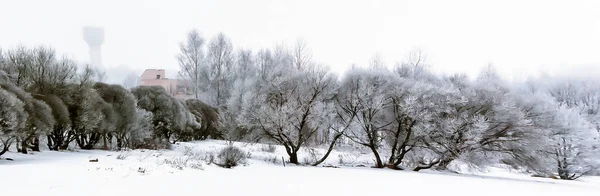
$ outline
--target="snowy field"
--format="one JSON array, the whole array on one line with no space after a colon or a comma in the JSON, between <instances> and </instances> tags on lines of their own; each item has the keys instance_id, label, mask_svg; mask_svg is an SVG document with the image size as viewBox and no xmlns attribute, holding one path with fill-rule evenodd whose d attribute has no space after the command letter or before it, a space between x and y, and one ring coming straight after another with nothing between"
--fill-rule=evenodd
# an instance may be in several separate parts
<instances>
[{"instance_id":1,"label":"snowy field","mask_svg":"<svg viewBox=\"0 0 600 196\"><path fill-rule=\"evenodd\" d=\"M600 177L585 177L575 181L567 181L530 177L526 175L494 170L486 173L475 175L401 171L363 167L347 167L364 164L360 160L368 160L369 154L356 155L334 152L325 165L342 166L338 168L282 165L281 158L286 153L279 147L273 150L262 144L235 144L246 150L248 159L244 165L230 170L207 164L206 157L227 145L222 141L204 141L192 143L181 143L174 146L174 150L153 151L149 150L138 150L122 152L93 151L59 152L46 151L27 155L8 153L3 156L15 159L14 161L0 160L0 195L44 195L77 196L162 195L274 195L283 196L308 195L312 196L325 195L401 195L405 194L432 195L504 195L508 193L550 196L557 195L600 195ZM88 162L92 159L98 159L98 162Z\"/></svg>"}]
</instances>

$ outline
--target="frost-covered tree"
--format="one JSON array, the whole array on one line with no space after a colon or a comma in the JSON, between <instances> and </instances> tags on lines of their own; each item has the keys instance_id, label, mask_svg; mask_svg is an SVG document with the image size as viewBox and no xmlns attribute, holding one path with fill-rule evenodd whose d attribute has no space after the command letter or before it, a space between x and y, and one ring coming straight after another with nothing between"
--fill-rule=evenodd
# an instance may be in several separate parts
<instances>
[{"instance_id":1,"label":"frost-covered tree","mask_svg":"<svg viewBox=\"0 0 600 196\"><path fill-rule=\"evenodd\" d=\"M148 149L160 149L165 148L160 145L160 140L157 142L154 136L154 130L152 125L152 121L153 117L152 113L145 110L137 108L135 117L136 117L135 123L128 135L126 135L123 139L127 146L133 149L145 148Z\"/></svg>"},{"instance_id":2,"label":"frost-covered tree","mask_svg":"<svg viewBox=\"0 0 600 196\"><path fill-rule=\"evenodd\" d=\"M305 67L306 69L302 71L296 71L292 67L285 64L278 64L275 71L280 73L270 75L268 82L255 86L260 87L258 93L253 94L246 106L245 122L247 126L253 126L258 130L258 134L269 140L276 142L284 146L289 157L289 161L295 164L299 164L298 155L299 150L307 144L318 132L322 131L328 127L322 126L328 118L333 108L331 104L326 101L331 98L335 83L334 79L328 71L320 69L316 67Z\"/></svg>"},{"instance_id":3,"label":"frost-covered tree","mask_svg":"<svg viewBox=\"0 0 600 196\"><path fill-rule=\"evenodd\" d=\"M114 113L111 112L111 106L100 98L100 95L89 85L73 85L69 90L69 94L60 98L65 101L65 103L69 111L71 122L71 128L78 146L83 149L92 149L101 139L106 130L111 128L107 123L114 121Z\"/></svg>"},{"instance_id":4,"label":"frost-covered tree","mask_svg":"<svg viewBox=\"0 0 600 196\"><path fill-rule=\"evenodd\" d=\"M51 131L47 135L48 148L55 151L68 149L69 143L75 140L75 133L71 125L71 119L67 105L57 96L52 95L47 95L38 97L45 102L50 107L52 116L55 121L55 123Z\"/></svg>"},{"instance_id":5,"label":"frost-covered tree","mask_svg":"<svg viewBox=\"0 0 600 196\"><path fill-rule=\"evenodd\" d=\"M10 79L12 83L20 87L24 87L29 84L29 76L30 76L29 72L33 66L33 62L34 56L32 50L27 48L23 46L19 46L15 48L6 52L2 69L7 75Z\"/></svg>"},{"instance_id":6,"label":"frost-covered tree","mask_svg":"<svg viewBox=\"0 0 600 196\"><path fill-rule=\"evenodd\" d=\"M556 171L561 179L573 180L596 170L600 165L598 153L595 147L598 142L598 134L590 124L576 111L561 106L553 119L554 125L550 130L550 137L549 146L546 152L548 156L553 158L556 166Z\"/></svg>"},{"instance_id":7,"label":"frost-covered tree","mask_svg":"<svg viewBox=\"0 0 600 196\"><path fill-rule=\"evenodd\" d=\"M17 150L27 155L28 147L35 151L39 151L39 136L44 135L49 132L54 124L54 120L50 114L51 110L47 104L41 101L34 99L31 95L9 81L5 82L0 82L0 87L14 94L17 98L23 102L25 111L28 115L26 127L19 131L21 134L17 136Z\"/></svg>"},{"instance_id":8,"label":"frost-covered tree","mask_svg":"<svg viewBox=\"0 0 600 196\"><path fill-rule=\"evenodd\" d=\"M78 75L78 82L70 85L67 94L61 96L61 98L68 107L71 121L71 127L75 134L75 140L80 148L85 149L93 149L98 142L108 133L113 132L116 119L117 118L111 104L104 101L96 89L93 88L94 80L96 73L94 69L88 66Z\"/></svg>"},{"instance_id":9,"label":"frost-covered tree","mask_svg":"<svg viewBox=\"0 0 600 196\"><path fill-rule=\"evenodd\" d=\"M27 122L28 114L25 112L24 103L20 100L13 94L3 89L0 89L0 141L2 145L2 149L0 149L0 155L6 153L18 135L23 134L19 132L26 126Z\"/></svg>"},{"instance_id":10,"label":"frost-covered tree","mask_svg":"<svg viewBox=\"0 0 600 196\"><path fill-rule=\"evenodd\" d=\"M302 39L298 39L295 44L293 50L293 61L294 67L298 70L302 70L309 66L312 60L312 55L309 48L308 47L306 41Z\"/></svg>"},{"instance_id":11,"label":"frost-covered tree","mask_svg":"<svg viewBox=\"0 0 600 196\"><path fill-rule=\"evenodd\" d=\"M338 94L339 103L338 107L347 108L348 110L345 118L349 118L355 115L353 122L352 129L345 132L345 136L354 142L371 150L375 159L375 167L380 168L384 167L384 163L380 154L379 149L383 140L382 135L387 128L393 123L392 119L386 114L389 104L387 97L387 93L391 91L391 81L395 78L390 72L380 69L369 70L355 69L345 75L339 90L342 94Z\"/></svg>"},{"instance_id":12,"label":"frost-covered tree","mask_svg":"<svg viewBox=\"0 0 600 196\"><path fill-rule=\"evenodd\" d=\"M229 131L225 134L230 138L234 138L252 141L260 140L261 135L256 122L251 119L255 119L252 112L256 111L263 103L256 101L261 99L267 93L267 89L274 87L274 84L280 83L284 80L291 74L297 71L293 69L292 56L282 45L275 47L275 53L268 49L261 49L253 59L255 59L255 64L256 74L245 74L245 78L236 80L233 87L231 96L228 100L227 105L227 110L220 112L221 120L221 127Z\"/></svg>"},{"instance_id":13,"label":"frost-covered tree","mask_svg":"<svg viewBox=\"0 0 600 196\"><path fill-rule=\"evenodd\" d=\"M202 119L198 119L190 110L187 106L185 102L180 100L176 100L176 107L179 111L183 122L182 126L177 127L176 131L174 135L174 139L173 144L179 141L183 141L200 140L201 120Z\"/></svg>"},{"instance_id":14,"label":"frost-covered tree","mask_svg":"<svg viewBox=\"0 0 600 196\"><path fill-rule=\"evenodd\" d=\"M185 113L187 109L180 102L168 94L165 89L159 86L140 86L133 89L132 92L137 100L137 106L142 109L152 113L152 130L154 130L153 137L164 139L164 140L173 142L177 141L177 133L185 129L187 117Z\"/></svg>"},{"instance_id":15,"label":"frost-covered tree","mask_svg":"<svg viewBox=\"0 0 600 196\"><path fill-rule=\"evenodd\" d=\"M136 100L132 93L120 85L110 85L102 83L97 83L93 86L100 96L108 105L105 109L107 113L113 112L114 119L111 131L104 136L104 142L111 140L113 135L117 141L117 148L120 149L127 146L127 142L124 142L125 138L129 135L138 118L136 115Z\"/></svg>"},{"instance_id":16,"label":"frost-covered tree","mask_svg":"<svg viewBox=\"0 0 600 196\"><path fill-rule=\"evenodd\" d=\"M230 82L234 72L234 64L233 47L229 38L222 33L221 33L211 39L208 47L207 62L208 66L206 68L205 73L208 86L209 95L206 101L210 104L217 107L222 107L228 99L232 83Z\"/></svg>"},{"instance_id":17,"label":"frost-covered tree","mask_svg":"<svg viewBox=\"0 0 600 196\"><path fill-rule=\"evenodd\" d=\"M241 125L238 118L238 114L242 111L243 100L249 89L253 89L252 85L258 82L258 68L256 64L258 57L253 56L252 50L241 50L237 52L236 64L234 72L230 82L232 83L230 95L225 105L219 113L219 128L223 130L223 136L228 140L238 140L244 138L248 132L247 128Z\"/></svg>"},{"instance_id":18,"label":"frost-covered tree","mask_svg":"<svg viewBox=\"0 0 600 196\"><path fill-rule=\"evenodd\" d=\"M3 85L17 95L25 104L27 112L31 114L26 129L30 132L21 138L21 144L23 147L19 149L24 152L30 147L35 150L39 149L38 135L51 131L50 127L54 127L54 116L47 113L54 113L53 108L48 109L49 104L45 97L53 94L60 95L66 95L68 85L75 81L76 66L74 62L65 58L57 60L55 51L49 47L41 46L33 48L28 48L20 46L6 52L6 57L2 64L1 69L7 73L10 83ZM16 85L12 87L7 87L6 85Z\"/></svg>"},{"instance_id":19,"label":"frost-covered tree","mask_svg":"<svg viewBox=\"0 0 600 196\"><path fill-rule=\"evenodd\" d=\"M369 62L369 67L373 69L385 69L386 67L383 56L381 53L375 53L371 58Z\"/></svg>"},{"instance_id":20,"label":"frost-covered tree","mask_svg":"<svg viewBox=\"0 0 600 196\"><path fill-rule=\"evenodd\" d=\"M427 56L422 50L418 49L412 49L406 56L403 62L395 66L394 72L401 77L406 78L413 78L422 80L428 77L435 77L426 69L429 67L429 63L427 61Z\"/></svg>"},{"instance_id":21,"label":"frost-covered tree","mask_svg":"<svg viewBox=\"0 0 600 196\"><path fill-rule=\"evenodd\" d=\"M252 79L257 76L256 75L257 67L255 58L251 50L241 50L237 52L237 56L235 69L234 84L240 82L244 82L245 80Z\"/></svg>"},{"instance_id":22,"label":"frost-covered tree","mask_svg":"<svg viewBox=\"0 0 600 196\"><path fill-rule=\"evenodd\" d=\"M76 75L76 63L71 60L66 58L58 59L56 57L56 53L53 48L41 46L31 49L21 46L7 52L7 62L3 69L10 76L12 83L21 88L41 94L60 94L62 89L65 89L70 82L74 82Z\"/></svg>"},{"instance_id":23,"label":"frost-covered tree","mask_svg":"<svg viewBox=\"0 0 600 196\"><path fill-rule=\"evenodd\" d=\"M56 123L56 121L52 115L52 108L45 102L41 100L36 99L32 100L33 108L35 108L34 112L29 114L36 116L32 126L35 131L35 135L29 138L26 138L24 141L28 142L27 146L31 147L33 151L40 151L40 146L39 148L40 143L39 136L45 136L50 133L51 133ZM24 149L27 145L22 145ZM27 151L23 150L23 154Z\"/></svg>"},{"instance_id":24,"label":"frost-covered tree","mask_svg":"<svg viewBox=\"0 0 600 196\"><path fill-rule=\"evenodd\" d=\"M550 80L538 85L543 88L554 97L559 104L578 111L583 116L594 126L594 128L600 132L600 88L595 81L587 79L563 78L556 77L554 78L545 78Z\"/></svg>"},{"instance_id":25,"label":"frost-covered tree","mask_svg":"<svg viewBox=\"0 0 600 196\"><path fill-rule=\"evenodd\" d=\"M195 120L201 124L197 127L194 127L194 135L193 139L200 140L208 139L209 137L215 139L219 139L223 137L221 131L220 133L218 129L219 117L219 113L217 109L199 100L195 99L189 99L184 102L187 108L193 116Z\"/></svg>"},{"instance_id":26,"label":"frost-covered tree","mask_svg":"<svg viewBox=\"0 0 600 196\"><path fill-rule=\"evenodd\" d=\"M536 143L530 139L535 138L537 133L532 131L532 121L526 108L521 107L504 83L494 72L487 70L472 84L459 78L449 78L445 84L440 90L438 101L435 105L438 111L431 124L424 142L429 153L423 153L424 156L429 156L429 166L434 166L438 169L446 169L453 161L459 161L468 165L477 167L499 162L503 158L512 158L518 160L530 160L531 151L536 149L531 146ZM523 147L528 145L530 148Z\"/></svg>"},{"instance_id":27,"label":"frost-covered tree","mask_svg":"<svg viewBox=\"0 0 600 196\"><path fill-rule=\"evenodd\" d=\"M445 98L441 92L440 94L441 89L434 85L422 81L418 81L406 78L396 78L393 82L386 96L389 102L386 111L392 121L389 128L383 130L383 134L384 140L390 150L387 162L387 167L394 168L399 168L399 165L404 163L410 152L423 145L422 139L426 137L426 129L431 129L430 123L436 120L436 115L440 112L438 104Z\"/></svg>"},{"instance_id":28,"label":"frost-covered tree","mask_svg":"<svg viewBox=\"0 0 600 196\"><path fill-rule=\"evenodd\" d=\"M180 54L178 54L177 58L179 62L180 70L179 74L183 77L183 79L187 80L191 86L191 91L196 99L199 99L201 89L206 91L206 87L201 87L208 85L204 79L208 78L206 59L204 49L205 41L197 30L193 30L188 33L186 42L180 44Z\"/></svg>"},{"instance_id":29,"label":"frost-covered tree","mask_svg":"<svg viewBox=\"0 0 600 196\"><path fill-rule=\"evenodd\" d=\"M600 153L597 152L598 140L599 136L597 130L597 126L593 119L594 112L588 112L593 109L594 101L593 91L588 91L589 87L585 85L586 82L567 80L556 78L550 81L545 80L529 81L529 85L521 91L532 94L523 100L528 100L538 114L534 116L534 123L537 129L542 130L545 135L546 140L542 141L543 149L539 152L545 156L537 156L542 162L540 173L557 174L559 178L569 180L576 179L584 175L592 174L599 171L600 163Z\"/></svg>"},{"instance_id":30,"label":"frost-covered tree","mask_svg":"<svg viewBox=\"0 0 600 196\"><path fill-rule=\"evenodd\" d=\"M5 57L4 51L3 51L1 47L0 50L0 70L4 70L5 66L7 66L7 61ZM2 77L7 77L7 76L5 72L3 71L5 73L1 74L5 76ZM9 78L5 78L7 79Z\"/></svg>"},{"instance_id":31,"label":"frost-covered tree","mask_svg":"<svg viewBox=\"0 0 600 196\"><path fill-rule=\"evenodd\" d=\"M256 55L256 64L259 78L262 80L266 80L268 78L266 78L273 69L274 67L274 60L272 52L268 49L261 49Z\"/></svg>"}]
</instances>

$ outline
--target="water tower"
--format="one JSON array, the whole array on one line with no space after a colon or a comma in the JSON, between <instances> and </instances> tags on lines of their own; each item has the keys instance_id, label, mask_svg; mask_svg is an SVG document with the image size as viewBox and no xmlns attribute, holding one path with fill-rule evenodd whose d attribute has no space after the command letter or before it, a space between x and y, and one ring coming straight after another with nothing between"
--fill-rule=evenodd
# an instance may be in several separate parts
<instances>
[{"instance_id":1,"label":"water tower","mask_svg":"<svg viewBox=\"0 0 600 196\"><path fill-rule=\"evenodd\" d=\"M89 47L89 51L90 61L91 65L95 67L102 67L101 45L103 44L104 38L104 29L100 27L96 27L86 26L87 27L83 27L83 37L84 39L87 43Z\"/></svg>"}]
</instances>

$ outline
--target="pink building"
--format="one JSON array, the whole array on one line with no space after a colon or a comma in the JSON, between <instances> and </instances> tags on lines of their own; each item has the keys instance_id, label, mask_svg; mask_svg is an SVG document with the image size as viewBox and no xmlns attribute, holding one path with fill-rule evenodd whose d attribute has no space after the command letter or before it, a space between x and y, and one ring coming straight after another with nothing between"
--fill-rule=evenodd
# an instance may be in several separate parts
<instances>
[{"instance_id":1,"label":"pink building","mask_svg":"<svg viewBox=\"0 0 600 196\"><path fill-rule=\"evenodd\" d=\"M187 97L186 89L185 86L179 84L178 80L174 79L170 79L166 78L166 73L164 69L146 69L141 76L140 86L161 86L171 95L178 98L183 99Z\"/></svg>"}]
</instances>

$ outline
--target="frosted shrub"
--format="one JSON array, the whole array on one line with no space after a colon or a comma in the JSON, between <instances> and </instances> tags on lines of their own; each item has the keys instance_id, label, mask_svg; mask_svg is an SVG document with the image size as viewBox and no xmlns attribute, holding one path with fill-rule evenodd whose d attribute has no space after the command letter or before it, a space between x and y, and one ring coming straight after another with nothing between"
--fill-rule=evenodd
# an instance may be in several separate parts
<instances>
[{"instance_id":1,"label":"frosted shrub","mask_svg":"<svg viewBox=\"0 0 600 196\"><path fill-rule=\"evenodd\" d=\"M237 166L240 164L244 163L246 159L246 154L244 151L237 147L233 146L228 146L220 151L214 163L219 166L225 168L232 168Z\"/></svg>"},{"instance_id":2,"label":"frosted shrub","mask_svg":"<svg viewBox=\"0 0 600 196\"><path fill-rule=\"evenodd\" d=\"M179 170L183 170L185 168L189 168L199 170L203 170L203 160L196 156L183 156L179 157L176 157L172 159L165 159L164 162L165 164L170 165L170 166Z\"/></svg>"},{"instance_id":3,"label":"frosted shrub","mask_svg":"<svg viewBox=\"0 0 600 196\"><path fill-rule=\"evenodd\" d=\"M191 148L186 146L183 153L183 156L181 156L175 157L169 160L170 159L166 159L165 158L164 163L171 166L172 167L177 169L182 170L185 168L197 169L198 170L203 170L203 163L205 162L206 158L207 157L202 156L202 154L198 152L196 152Z\"/></svg>"},{"instance_id":4,"label":"frosted shrub","mask_svg":"<svg viewBox=\"0 0 600 196\"><path fill-rule=\"evenodd\" d=\"M124 160L128 157L127 156L126 154L119 154L116 158L116 159L120 160Z\"/></svg>"}]
</instances>

